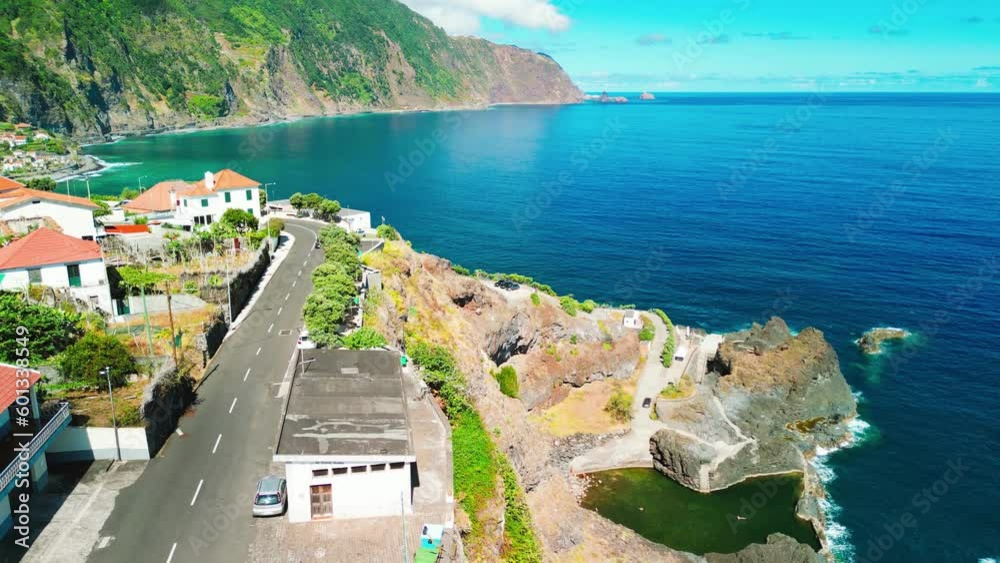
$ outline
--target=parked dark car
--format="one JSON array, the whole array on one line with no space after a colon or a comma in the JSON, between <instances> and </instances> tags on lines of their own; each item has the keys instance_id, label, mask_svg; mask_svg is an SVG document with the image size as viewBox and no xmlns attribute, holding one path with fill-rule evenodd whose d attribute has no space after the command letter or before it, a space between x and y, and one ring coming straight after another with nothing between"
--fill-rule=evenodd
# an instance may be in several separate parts
<instances>
[{"instance_id":1,"label":"parked dark car","mask_svg":"<svg viewBox=\"0 0 1000 563\"><path fill-rule=\"evenodd\" d=\"M321 249L322 247L321 241L318 238L315 242L314 247L316 249Z\"/></svg>"},{"instance_id":2,"label":"parked dark car","mask_svg":"<svg viewBox=\"0 0 1000 563\"><path fill-rule=\"evenodd\" d=\"M520 288L520 285L510 280L506 279L500 279L495 284L496 287L509 291L514 291Z\"/></svg>"},{"instance_id":3,"label":"parked dark car","mask_svg":"<svg viewBox=\"0 0 1000 563\"><path fill-rule=\"evenodd\" d=\"M646 397L643 401L642 406L644 408L650 408L651 404L651 398Z\"/></svg>"}]
</instances>

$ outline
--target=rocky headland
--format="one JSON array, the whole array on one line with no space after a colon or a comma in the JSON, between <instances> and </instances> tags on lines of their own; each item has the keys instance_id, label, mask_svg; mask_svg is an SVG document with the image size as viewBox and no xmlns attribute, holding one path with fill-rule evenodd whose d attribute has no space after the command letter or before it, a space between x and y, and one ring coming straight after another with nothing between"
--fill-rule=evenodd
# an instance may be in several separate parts
<instances>
[{"instance_id":1,"label":"rocky headland","mask_svg":"<svg viewBox=\"0 0 1000 563\"><path fill-rule=\"evenodd\" d=\"M875 355L882 352L882 343L895 340L903 340L911 336L910 332L901 328L885 327L876 327L864 333L857 343L863 353L870 355Z\"/></svg>"},{"instance_id":2,"label":"rocky headland","mask_svg":"<svg viewBox=\"0 0 1000 563\"><path fill-rule=\"evenodd\" d=\"M389 242L381 253L365 256L366 264L383 272L383 290L373 298L379 305L367 322L382 332L392 345L402 347L414 337L448 348L467 379L466 390L498 450L507 456L517 474L546 561L820 561L824 556L786 536L775 534L764 544L750 546L737 554L696 556L650 542L632 531L579 506L581 480L568 468L574 457L622 438L621 430L600 434L553 435L537 416L565 399L570 392L631 382L659 353L638 340L636 331L623 328L614 311L602 310L570 316L561 307L557 298L526 286L512 293L498 289L486 280L458 273L447 260L414 251L404 242ZM856 415L856 403L839 368L836 354L818 330L806 329L794 337L781 319L773 319L766 325L726 336L703 370L694 370L696 391L692 397L678 401L660 400L655 410L664 426L649 441L652 465L669 477L693 489L706 492L721 489L757 475L800 473L807 487L796 511L812 523L822 539L823 517L818 501L825 491L807 459L817 447L840 444L848 434L846 423ZM519 388L517 398L504 395L494 374L502 366L515 367ZM503 514L501 496L494 507L477 516L480 521L495 521ZM474 555L487 557L500 554L500 543ZM469 518L458 516L459 527Z\"/></svg>"},{"instance_id":3,"label":"rocky headland","mask_svg":"<svg viewBox=\"0 0 1000 563\"><path fill-rule=\"evenodd\" d=\"M840 370L837 355L819 330L808 328L794 336L783 320L774 317L764 327L756 323L750 330L727 335L714 358L709 361L708 372L691 399L683 401L660 401L656 407L659 418L668 427L657 432L649 441L655 469L686 486L701 492L719 490L753 477L789 473L803 474L805 489L797 507L799 516L811 522L824 546L824 516L818 502L825 494L822 484L808 460L819 447L835 447L851 437L846 424L856 416L856 401Z\"/></svg>"}]
</instances>

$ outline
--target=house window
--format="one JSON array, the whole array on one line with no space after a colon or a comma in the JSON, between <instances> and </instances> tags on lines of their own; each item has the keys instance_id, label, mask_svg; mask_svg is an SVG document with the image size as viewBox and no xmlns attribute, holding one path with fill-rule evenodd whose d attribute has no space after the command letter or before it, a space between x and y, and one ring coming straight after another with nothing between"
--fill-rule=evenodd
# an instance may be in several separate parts
<instances>
[{"instance_id":1,"label":"house window","mask_svg":"<svg viewBox=\"0 0 1000 563\"><path fill-rule=\"evenodd\" d=\"M253 209L248 207L247 212L253 214Z\"/></svg>"},{"instance_id":2,"label":"house window","mask_svg":"<svg viewBox=\"0 0 1000 563\"><path fill-rule=\"evenodd\" d=\"M41 269L29 269L28 272L29 279L29 283L34 284L40 284L42 280L41 275Z\"/></svg>"},{"instance_id":3,"label":"house window","mask_svg":"<svg viewBox=\"0 0 1000 563\"><path fill-rule=\"evenodd\" d=\"M231 193L229 192L225 192L224 195L225 201L226 203L230 203L231 201Z\"/></svg>"},{"instance_id":4,"label":"house window","mask_svg":"<svg viewBox=\"0 0 1000 563\"><path fill-rule=\"evenodd\" d=\"M356 467L351 467L351 473L360 473L367 472L367 466L354 466Z\"/></svg>"},{"instance_id":5,"label":"house window","mask_svg":"<svg viewBox=\"0 0 1000 563\"><path fill-rule=\"evenodd\" d=\"M401 469L405 467L405 463L403 462L393 462L395 463L390 463L390 469Z\"/></svg>"},{"instance_id":6,"label":"house window","mask_svg":"<svg viewBox=\"0 0 1000 563\"><path fill-rule=\"evenodd\" d=\"M183 206L186 207L188 206L188 200L183 200Z\"/></svg>"},{"instance_id":7,"label":"house window","mask_svg":"<svg viewBox=\"0 0 1000 563\"><path fill-rule=\"evenodd\" d=\"M201 207L208 207L209 205L208 199L206 198L201 200Z\"/></svg>"},{"instance_id":8,"label":"house window","mask_svg":"<svg viewBox=\"0 0 1000 563\"><path fill-rule=\"evenodd\" d=\"M248 201L252 200L252 190L248 189L247 191L246 189L246 198Z\"/></svg>"},{"instance_id":9,"label":"house window","mask_svg":"<svg viewBox=\"0 0 1000 563\"><path fill-rule=\"evenodd\" d=\"M385 464L379 464L375 465L372 465L370 469L373 472L378 471L382 471L386 468Z\"/></svg>"},{"instance_id":10,"label":"house window","mask_svg":"<svg viewBox=\"0 0 1000 563\"><path fill-rule=\"evenodd\" d=\"M325 477L329 475L329 470L327 469L313 469L312 472L313 477Z\"/></svg>"},{"instance_id":11,"label":"house window","mask_svg":"<svg viewBox=\"0 0 1000 563\"><path fill-rule=\"evenodd\" d=\"M69 285L72 287L81 287L82 284L79 265L67 265L67 272L69 280Z\"/></svg>"},{"instance_id":12,"label":"house window","mask_svg":"<svg viewBox=\"0 0 1000 563\"><path fill-rule=\"evenodd\" d=\"M347 468L333 468L331 472L335 475L340 475L345 474L349 471L348 470Z\"/></svg>"}]
</instances>

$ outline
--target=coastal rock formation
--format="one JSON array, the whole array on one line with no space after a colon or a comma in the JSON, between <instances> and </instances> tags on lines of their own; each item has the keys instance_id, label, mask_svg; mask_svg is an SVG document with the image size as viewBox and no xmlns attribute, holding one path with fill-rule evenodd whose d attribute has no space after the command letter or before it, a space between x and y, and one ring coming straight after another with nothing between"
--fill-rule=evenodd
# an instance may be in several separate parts
<instances>
[{"instance_id":1,"label":"coastal rock formation","mask_svg":"<svg viewBox=\"0 0 1000 563\"><path fill-rule=\"evenodd\" d=\"M816 500L824 494L818 478L806 461L818 446L831 447L849 439L847 422L856 416L856 402L840 370L836 353L818 330L808 328L793 336L784 321L775 317L764 326L756 324L748 331L728 335L709 364L710 371L692 399L687 401L660 401L657 406L658 418L667 425L650 439L650 448L655 468L685 486L704 492L722 489L754 476L794 472L804 474L806 490L798 508L799 516L813 521L818 533L822 530L821 512Z\"/></svg>"},{"instance_id":2,"label":"coastal rock formation","mask_svg":"<svg viewBox=\"0 0 1000 563\"><path fill-rule=\"evenodd\" d=\"M0 65L0 120L25 120L54 131L89 139L194 126L250 124L294 117L377 111L478 107L498 103L575 103L583 96L555 60L538 53L473 38L454 38L396 0L366 4L362 12L336 0L316 0L304 8L288 0L236 5L216 0L200 2L142 2L122 0L89 5L84 11L72 3L12 3L0 16L0 50L6 55Z\"/></svg>"},{"instance_id":3,"label":"coastal rock formation","mask_svg":"<svg viewBox=\"0 0 1000 563\"><path fill-rule=\"evenodd\" d=\"M888 327L876 327L864 333L857 342L863 353L870 355L878 354L882 351L881 346L883 342L894 340L902 340L909 337L910 333L904 329Z\"/></svg>"},{"instance_id":4,"label":"coastal rock formation","mask_svg":"<svg viewBox=\"0 0 1000 563\"><path fill-rule=\"evenodd\" d=\"M753 544L734 554L720 554L710 553L705 555L705 560L709 563L820 563L826 560L821 555L815 552L810 548L783 534L772 534L768 536L766 544Z\"/></svg>"},{"instance_id":5,"label":"coastal rock formation","mask_svg":"<svg viewBox=\"0 0 1000 563\"><path fill-rule=\"evenodd\" d=\"M562 389L584 385L589 381L630 377L639 365L641 346L635 331L623 329L621 321L597 323L598 313L571 317L562 310L557 299L539 292L538 305L531 301L529 291L505 292L492 287L492 283L455 273L449 261L415 252L403 243L389 243L381 254L366 255L366 262L383 272L383 289L377 314L371 320L393 345L402 345L407 337L415 335L451 350L467 382L467 392L498 450L509 458L526 492L526 499L546 561L633 561L694 562L702 559L657 545L579 505L574 487L578 480L567 472L568 461L591 442L585 439L556 439L530 421L531 410L555 399ZM520 385L519 398L504 396L490 372L501 365L514 365Z\"/></svg>"}]
</instances>

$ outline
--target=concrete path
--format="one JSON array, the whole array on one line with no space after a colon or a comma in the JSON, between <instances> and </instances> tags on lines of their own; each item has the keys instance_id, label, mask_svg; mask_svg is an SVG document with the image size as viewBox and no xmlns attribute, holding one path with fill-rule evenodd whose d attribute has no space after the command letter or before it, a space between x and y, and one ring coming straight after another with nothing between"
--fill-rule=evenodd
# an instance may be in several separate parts
<instances>
[{"instance_id":1,"label":"concrete path","mask_svg":"<svg viewBox=\"0 0 1000 563\"><path fill-rule=\"evenodd\" d=\"M667 326L655 313L643 313L654 321L656 333L637 385L633 403L632 418L629 432L620 438L612 440L574 459L569 466L574 473L584 473L623 467L652 467L652 459L649 450L649 440L658 431L668 427L662 421L652 419L650 415L661 392L669 383L677 384L686 372L698 384L703 380L708 360L716 354L719 345L724 338L720 335L709 335L703 338L695 335L687 336L684 327L675 327L676 349L686 344L690 352L685 362L674 361L670 368L663 367L660 359L667 337ZM643 408L642 403L647 398L651 398L654 405L650 408Z\"/></svg>"}]
</instances>

